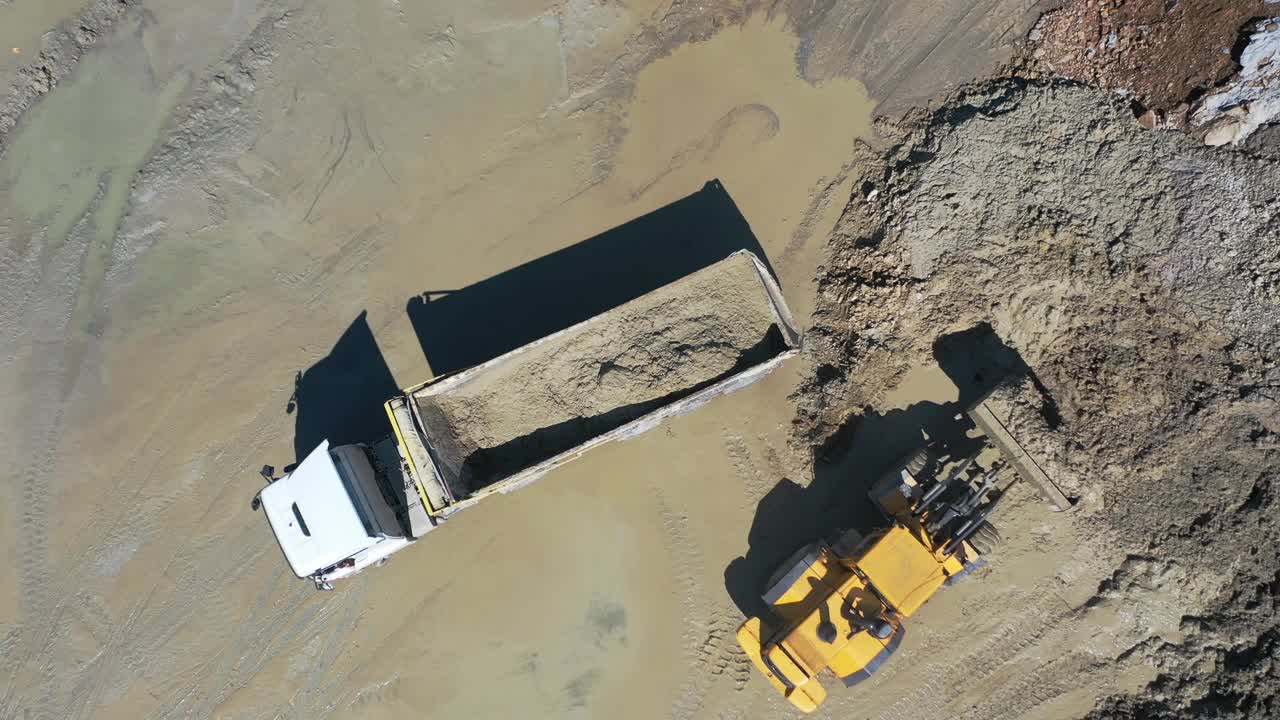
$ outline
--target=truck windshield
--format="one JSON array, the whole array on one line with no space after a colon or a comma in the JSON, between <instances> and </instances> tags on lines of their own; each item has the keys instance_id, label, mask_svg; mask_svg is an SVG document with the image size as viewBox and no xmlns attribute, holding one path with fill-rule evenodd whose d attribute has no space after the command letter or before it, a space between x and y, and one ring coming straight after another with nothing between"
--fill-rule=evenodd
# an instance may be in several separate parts
<instances>
[{"instance_id":1,"label":"truck windshield","mask_svg":"<svg viewBox=\"0 0 1280 720\"><path fill-rule=\"evenodd\" d=\"M352 500L358 516L367 534L371 537L377 537L371 518L371 511L362 489L352 475L352 471L345 459L336 453L331 453L340 478L348 495Z\"/></svg>"}]
</instances>

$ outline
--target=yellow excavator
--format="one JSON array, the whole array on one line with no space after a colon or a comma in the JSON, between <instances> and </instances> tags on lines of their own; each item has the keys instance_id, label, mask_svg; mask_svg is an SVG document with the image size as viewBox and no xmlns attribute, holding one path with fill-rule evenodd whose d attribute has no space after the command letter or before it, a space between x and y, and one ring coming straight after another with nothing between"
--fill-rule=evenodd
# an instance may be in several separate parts
<instances>
[{"instance_id":1,"label":"yellow excavator","mask_svg":"<svg viewBox=\"0 0 1280 720\"><path fill-rule=\"evenodd\" d=\"M1071 502L1011 437L1004 425L986 405L981 403L956 418L973 422L973 434L981 438L978 449L965 458L936 457L928 448L915 451L872 487L869 494L886 518L884 526L865 535L851 529L798 549L767 581L762 597L773 617L748 619L737 632L738 643L771 684L798 709L810 713L822 703L828 693L816 676L826 670L850 687L868 678L895 652L903 638L905 621L943 586L953 583L983 563L982 557L1001 540L989 518L1011 486L1021 478L1036 486L1055 510L1069 509Z\"/></svg>"}]
</instances>

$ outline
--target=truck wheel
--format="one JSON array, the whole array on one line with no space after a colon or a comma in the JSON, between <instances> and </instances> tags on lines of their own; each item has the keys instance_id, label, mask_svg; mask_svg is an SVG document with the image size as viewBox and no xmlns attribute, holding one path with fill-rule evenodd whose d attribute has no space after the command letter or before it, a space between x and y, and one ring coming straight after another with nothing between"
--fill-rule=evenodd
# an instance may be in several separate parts
<instances>
[{"instance_id":1,"label":"truck wheel","mask_svg":"<svg viewBox=\"0 0 1280 720\"><path fill-rule=\"evenodd\" d=\"M984 521L980 528L980 531L987 535L991 540L993 545L999 545L1002 541L1002 537L995 525L989 521Z\"/></svg>"},{"instance_id":2,"label":"truck wheel","mask_svg":"<svg viewBox=\"0 0 1280 720\"><path fill-rule=\"evenodd\" d=\"M917 476L927 467L931 464L932 459L927 449L920 449L910 456L904 466L912 476Z\"/></svg>"},{"instance_id":3,"label":"truck wheel","mask_svg":"<svg viewBox=\"0 0 1280 720\"><path fill-rule=\"evenodd\" d=\"M984 521L969 539L969 541L980 554L986 555L992 552L997 548L1001 541L1001 537L997 529L989 521Z\"/></svg>"}]
</instances>

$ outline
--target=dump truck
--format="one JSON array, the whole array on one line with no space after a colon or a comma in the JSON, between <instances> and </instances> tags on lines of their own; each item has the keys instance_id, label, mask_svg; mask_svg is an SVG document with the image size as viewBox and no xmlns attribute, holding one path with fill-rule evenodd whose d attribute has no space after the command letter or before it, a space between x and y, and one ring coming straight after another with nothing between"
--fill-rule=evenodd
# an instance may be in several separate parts
<instances>
[{"instance_id":1,"label":"dump truck","mask_svg":"<svg viewBox=\"0 0 1280 720\"><path fill-rule=\"evenodd\" d=\"M955 459L924 446L906 457L869 489L868 496L885 519L881 526L864 533L851 529L833 531L828 538L801 547L766 581L762 598L771 616L748 618L737 631L738 644L772 686L798 709L811 713L828 695L818 676L828 672L848 687L867 679L896 652L905 634L904 622L941 588L955 582L982 565L1001 537L990 518L1015 481L1024 480L1034 485L1054 510L1067 510L1073 503L1016 441L996 413L983 401L956 417L967 434L979 440L971 453Z\"/></svg>"},{"instance_id":2,"label":"dump truck","mask_svg":"<svg viewBox=\"0 0 1280 720\"><path fill-rule=\"evenodd\" d=\"M268 484L256 497L294 574L328 590L332 582L383 562L462 511L490 497L524 487L601 444L633 437L719 397L754 383L800 351L801 336L775 279L756 255L744 250L611 310L537 340L473 367L410 387L384 402L392 433L378 442L331 447L327 440L280 479L267 467Z\"/></svg>"}]
</instances>

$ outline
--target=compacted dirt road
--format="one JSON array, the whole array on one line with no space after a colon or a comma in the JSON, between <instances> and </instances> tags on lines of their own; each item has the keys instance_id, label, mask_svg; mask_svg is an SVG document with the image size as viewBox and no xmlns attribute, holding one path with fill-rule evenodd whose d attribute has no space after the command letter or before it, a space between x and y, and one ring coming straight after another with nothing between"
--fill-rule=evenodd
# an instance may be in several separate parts
<instances>
[{"instance_id":1,"label":"compacted dirt road","mask_svg":"<svg viewBox=\"0 0 1280 720\"><path fill-rule=\"evenodd\" d=\"M1073 512L1054 515L1028 490L1002 510L1005 541L990 569L938 597L919 615L896 661L855 692L833 692L824 717L1119 717L1197 711L1268 717L1275 602L1271 479L1276 473L1276 193L1266 132L1242 149L1209 150L1185 135L1146 131L1104 91L1063 84L1022 45L1047 3L1016 1L777 3L558 2L474 3L105 0L88 4L0 0L6 94L0 105L0 456L5 462L0 539L12 558L0 581L0 717L775 717L790 712L734 645L733 632L774 563L861 504L856 489L973 397L975 363L1033 370L1044 393L1028 429L1045 461L1080 500ZM322 594L291 576L261 515L249 509L261 465L296 461L322 439L372 439L387 394L572 323L742 247L766 257L809 336L807 353L760 383L634 440L599 449L524 490L486 502L381 568Z\"/></svg>"}]
</instances>

